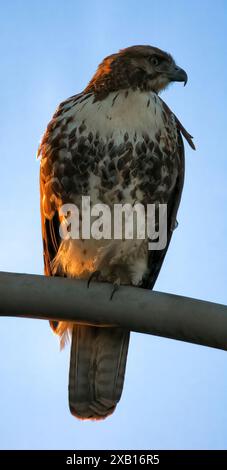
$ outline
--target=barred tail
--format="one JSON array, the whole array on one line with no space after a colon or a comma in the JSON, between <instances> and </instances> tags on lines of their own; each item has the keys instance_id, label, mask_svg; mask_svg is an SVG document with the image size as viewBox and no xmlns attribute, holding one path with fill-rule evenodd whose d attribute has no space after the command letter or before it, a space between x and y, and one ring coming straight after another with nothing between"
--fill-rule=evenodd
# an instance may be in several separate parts
<instances>
[{"instance_id":1,"label":"barred tail","mask_svg":"<svg viewBox=\"0 0 227 470\"><path fill-rule=\"evenodd\" d=\"M80 326L74 325L72 336L71 353L69 377L69 405L71 413L75 416L82 419L103 419L113 412L117 404L120 399L123 387L130 332L120 328L106 327Z\"/></svg>"}]
</instances>

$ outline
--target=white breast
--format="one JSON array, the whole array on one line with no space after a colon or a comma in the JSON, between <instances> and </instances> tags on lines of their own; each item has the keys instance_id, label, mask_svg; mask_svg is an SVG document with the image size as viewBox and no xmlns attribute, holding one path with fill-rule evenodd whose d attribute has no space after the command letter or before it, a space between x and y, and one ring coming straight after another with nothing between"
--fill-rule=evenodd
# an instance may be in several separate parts
<instances>
[{"instance_id":1,"label":"white breast","mask_svg":"<svg viewBox=\"0 0 227 470\"><path fill-rule=\"evenodd\" d=\"M155 141L155 133L160 130L163 137L167 133L163 117L163 107L161 102L156 94L152 92L146 92L127 90L123 90L118 92L111 92L106 98L101 101L94 101L94 96L89 96L85 100L83 95L64 115L67 118L71 116L78 122L85 122L88 129L93 133L98 132L101 138L106 140L111 137L115 139L116 144L122 141L126 131L129 136L129 140L133 139L136 131L138 137L146 133L149 135L150 139ZM71 127L73 130L74 124L72 121Z\"/></svg>"}]
</instances>

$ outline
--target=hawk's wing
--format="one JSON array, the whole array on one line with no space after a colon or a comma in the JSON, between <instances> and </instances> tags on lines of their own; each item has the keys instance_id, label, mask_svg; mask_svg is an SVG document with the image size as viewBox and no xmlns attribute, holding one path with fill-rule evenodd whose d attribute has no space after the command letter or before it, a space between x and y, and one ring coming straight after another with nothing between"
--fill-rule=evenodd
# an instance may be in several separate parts
<instances>
[{"instance_id":1,"label":"hawk's wing","mask_svg":"<svg viewBox=\"0 0 227 470\"><path fill-rule=\"evenodd\" d=\"M142 287L152 289L156 281L166 254L171 240L172 234L177 225L176 217L180 202L183 188L184 181L185 167L185 158L184 145L180 129L178 129L178 138L179 158L181 165L176 184L170 200L168 201L167 218L167 242L166 246L163 250L149 251L148 266L149 271L147 277L144 281Z\"/></svg>"},{"instance_id":2,"label":"hawk's wing","mask_svg":"<svg viewBox=\"0 0 227 470\"><path fill-rule=\"evenodd\" d=\"M57 254L60 243L59 226L59 218L57 209L53 208L53 212L51 218L47 217L44 211L44 207L43 200L45 196L45 185L44 178L42 174L42 170L40 170L40 201L41 223L42 234L43 248L44 270L45 276L57 276L57 273L53 274L52 271L52 262ZM58 321L50 321L50 325L54 332L56 330L58 325Z\"/></svg>"},{"instance_id":3,"label":"hawk's wing","mask_svg":"<svg viewBox=\"0 0 227 470\"><path fill-rule=\"evenodd\" d=\"M45 275L49 276L53 276L51 264L57 253L60 244L59 225L59 220L58 211L53 196L52 184L49 187L49 193L48 190L48 184L46 184L51 175L51 164L42 166L42 162L41 160L40 171L40 205L41 217L42 233L43 245L44 267ZM81 97L82 93L80 93L71 97L59 105L52 119L47 127L46 131L42 139L39 147L37 156L48 161L48 157L59 151L59 141L54 142L52 135L60 116L65 110L67 103L71 104L74 103Z\"/></svg>"},{"instance_id":4,"label":"hawk's wing","mask_svg":"<svg viewBox=\"0 0 227 470\"><path fill-rule=\"evenodd\" d=\"M42 202L44 194L44 185L41 175L40 177L40 190L41 202L40 207L41 213L42 235L43 245L44 271L46 276L52 276L52 272L51 263L57 254L60 243L59 230L59 219L57 209L53 214L51 219L47 218L43 210L43 204Z\"/></svg>"},{"instance_id":5,"label":"hawk's wing","mask_svg":"<svg viewBox=\"0 0 227 470\"><path fill-rule=\"evenodd\" d=\"M45 159L48 163L48 159L55 151L58 152L58 148L59 142L56 142L56 149L52 137L52 135L59 118L65 109L65 104L66 106L68 101L69 103L74 102L82 95L78 94L71 97L59 105L55 113L46 130L39 146L37 156L41 156L40 175L40 202L41 222L43 246L44 272L46 276L58 276L58 273L53 273L52 262L57 254L61 241L59 231L59 216L53 195L52 185L50 184L48 189L48 180L51 176L51 164L42 165L42 160ZM50 325L55 332L58 324L58 321L50 321ZM61 273L61 277L65 275Z\"/></svg>"}]
</instances>

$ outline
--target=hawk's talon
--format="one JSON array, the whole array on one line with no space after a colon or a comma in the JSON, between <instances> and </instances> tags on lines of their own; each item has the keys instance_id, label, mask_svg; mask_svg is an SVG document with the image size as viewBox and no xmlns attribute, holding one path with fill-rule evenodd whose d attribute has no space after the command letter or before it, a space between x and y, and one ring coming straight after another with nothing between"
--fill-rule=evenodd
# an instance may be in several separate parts
<instances>
[{"instance_id":1,"label":"hawk's talon","mask_svg":"<svg viewBox=\"0 0 227 470\"><path fill-rule=\"evenodd\" d=\"M118 278L115 282L114 280L112 291L110 296L110 300L112 300L115 292L119 290L121 282L120 283L120 278Z\"/></svg>"},{"instance_id":2,"label":"hawk's talon","mask_svg":"<svg viewBox=\"0 0 227 470\"><path fill-rule=\"evenodd\" d=\"M98 280L99 276L100 278L101 272L100 270L95 270L97 271L92 272L88 280L87 285L87 287L88 289L92 280Z\"/></svg>"}]
</instances>

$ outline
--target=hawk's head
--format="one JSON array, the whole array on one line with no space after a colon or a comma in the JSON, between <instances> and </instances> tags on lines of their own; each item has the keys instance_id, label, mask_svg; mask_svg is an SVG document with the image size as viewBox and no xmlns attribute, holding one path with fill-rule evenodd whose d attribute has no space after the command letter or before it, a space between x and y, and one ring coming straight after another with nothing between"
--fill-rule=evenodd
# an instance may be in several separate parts
<instances>
[{"instance_id":1,"label":"hawk's head","mask_svg":"<svg viewBox=\"0 0 227 470\"><path fill-rule=\"evenodd\" d=\"M187 75L184 70L177 66L171 55L155 47L142 45L129 47L107 57L103 61L99 66L97 71L85 91L93 91L101 99L105 97L109 92L129 88L135 89L138 88L142 90L152 91L157 93L164 89L170 82L177 81L187 82Z\"/></svg>"}]
</instances>

